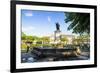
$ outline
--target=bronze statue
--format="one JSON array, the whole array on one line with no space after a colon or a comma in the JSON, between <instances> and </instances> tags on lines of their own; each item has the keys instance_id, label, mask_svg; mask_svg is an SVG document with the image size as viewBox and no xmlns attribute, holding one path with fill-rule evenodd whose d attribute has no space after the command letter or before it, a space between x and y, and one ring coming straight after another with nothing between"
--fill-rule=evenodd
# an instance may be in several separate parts
<instances>
[{"instance_id":1,"label":"bronze statue","mask_svg":"<svg viewBox=\"0 0 100 73\"><path fill-rule=\"evenodd\" d=\"M56 24L56 29L59 30L60 30L60 26L58 22Z\"/></svg>"}]
</instances>

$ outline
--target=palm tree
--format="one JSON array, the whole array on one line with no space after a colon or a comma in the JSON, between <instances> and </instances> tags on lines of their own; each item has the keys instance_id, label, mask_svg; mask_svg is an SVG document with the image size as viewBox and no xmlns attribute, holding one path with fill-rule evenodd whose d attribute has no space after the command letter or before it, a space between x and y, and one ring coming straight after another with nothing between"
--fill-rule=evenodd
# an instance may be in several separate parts
<instances>
[{"instance_id":1,"label":"palm tree","mask_svg":"<svg viewBox=\"0 0 100 73\"><path fill-rule=\"evenodd\" d=\"M73 33L77 33L81 34L84 33L88 33L89 35L90 31L90 14L88 13L77 13L71 12L69 13L65 12L65 23L71 22L70 23L70 24L68 28L68 30L69 30L73 29Z\"/></svg>"}]
</instances>

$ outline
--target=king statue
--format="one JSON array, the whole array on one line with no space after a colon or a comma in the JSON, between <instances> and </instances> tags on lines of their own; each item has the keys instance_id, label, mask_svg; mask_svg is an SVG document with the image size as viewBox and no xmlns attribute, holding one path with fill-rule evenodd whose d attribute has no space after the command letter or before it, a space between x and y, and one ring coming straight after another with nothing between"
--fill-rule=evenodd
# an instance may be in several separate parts
<instances>
[{"instance_id":1,"label":"king statue","mask_svg":"<svg viewBox=\"0 0 100 73\"><path fill-rule=\"evenodd\" d=\"M56 29L59 30L60 30L60 26L58 22L56 24Z\"/></svg>"}]
</instances>

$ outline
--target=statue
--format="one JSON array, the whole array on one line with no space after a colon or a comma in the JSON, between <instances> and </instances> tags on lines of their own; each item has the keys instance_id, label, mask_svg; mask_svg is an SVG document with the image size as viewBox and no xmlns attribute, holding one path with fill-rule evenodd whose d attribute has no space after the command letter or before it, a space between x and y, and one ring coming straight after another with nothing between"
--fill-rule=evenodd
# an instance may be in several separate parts
<instances>
[{"instance_id":1,"label":"statue","mask_svg":"<svg viewBox=\"0 0 100 73\"><path fill-rule=\"evenodd\" d=\"M54 40L56 44L60 43L61 35L60 26L58 22L56 24L56 30L54 32Z\"/></svg>"},{"instance_id":2,"label":"statue","mask_svg":"<svg viewBox=\"0 0 100 73\"><path fill-rule=\"evenodd\" d=\"M60 30L60 26L59 23L56 23L56 29L59 30Z\"/></svg>"}]
</instances>

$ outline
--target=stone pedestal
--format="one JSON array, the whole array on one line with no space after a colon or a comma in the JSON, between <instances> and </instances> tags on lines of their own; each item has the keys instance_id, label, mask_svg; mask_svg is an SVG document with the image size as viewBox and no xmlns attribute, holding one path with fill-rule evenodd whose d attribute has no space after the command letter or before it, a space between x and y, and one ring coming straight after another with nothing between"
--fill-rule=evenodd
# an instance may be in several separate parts
<instances>
[{"instance_id":1,"label":"stone pedestal","mask_svg":"<svg viewBox=\"0 0 100 73\"><path fill-rule=\"evenodd\" d=\"M61 31L60 30L56 30L54 33L54 42L57 44L61 42L61 39L60 41L61 37Z\"/></svg>"}]
</instances>

